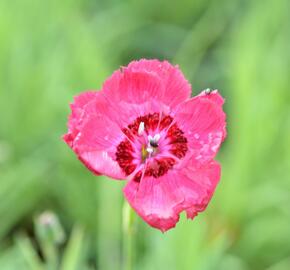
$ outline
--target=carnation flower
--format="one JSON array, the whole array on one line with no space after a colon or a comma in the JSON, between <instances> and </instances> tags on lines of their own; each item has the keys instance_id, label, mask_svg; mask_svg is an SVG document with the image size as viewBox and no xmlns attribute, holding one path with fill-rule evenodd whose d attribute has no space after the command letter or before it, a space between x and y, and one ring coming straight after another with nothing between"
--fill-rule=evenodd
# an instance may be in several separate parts
<instances>
[{"instance_id":1,"label":"carnation flower","mask_svg":"<svg viewBox=\"0 0 290 270\"><path fill-rule=\"evenodd\" d=\"M124 189L124 195L134 210L151 226L159 229L163 232L175 226L182 211L186 212L188 218L192 219L207 206L219 181L221 171L220 166L214 159L222 142L225 138L226 132L225 114L222 109L223 99L217 90L212 91L206 90L202 92L196 97L190 98L191 87L177 66L172 66L168 61L144 60L133 61L128 66L114 72L112 76L106 80L100 91L87 91L76 97L71 105L71 113L68 123L68 132L63 138L76 154L81 161L96 175L105 175L116 179L128 181Z\"/></svg>"}]
</instances>

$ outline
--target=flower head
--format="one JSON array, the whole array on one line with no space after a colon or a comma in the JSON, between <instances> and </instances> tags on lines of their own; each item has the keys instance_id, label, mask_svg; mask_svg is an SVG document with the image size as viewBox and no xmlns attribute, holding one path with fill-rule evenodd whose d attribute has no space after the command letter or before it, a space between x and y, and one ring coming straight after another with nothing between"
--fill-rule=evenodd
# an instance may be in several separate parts
<instances>
[{"instance_id":1,"label":"flower head","mask_svg":"<svg viewBox=\"0 0 290 270\"><path fill-rule=\"evenodd\" d=\"M223 99L217 90L212 91L206 90L197 96L190 99L191 87L177 66L173 66L166 61L161 62L157 60L141 60L131 62L128 66L116 71L103 85L102 90L85 92L76 97L71 107L72 112L69 118L68 127L68 133L63 136L64 140L73 150L81 161L93 172L98 175L102 174L117 179L129 181L124 189L124 195L135 211L151 226L165 231L175 226L179 219L180 212L186 211L187 217L192 219L207 206L220 179L220 165L213 160L226 134L225 114L222 109Z\"/></svg>"}]
</instances>

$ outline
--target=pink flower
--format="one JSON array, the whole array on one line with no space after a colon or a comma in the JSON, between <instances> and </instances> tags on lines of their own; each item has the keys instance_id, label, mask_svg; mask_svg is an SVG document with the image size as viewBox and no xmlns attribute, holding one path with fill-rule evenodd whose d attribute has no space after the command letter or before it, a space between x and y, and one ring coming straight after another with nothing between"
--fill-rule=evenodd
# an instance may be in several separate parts
<instances>
[{"instance_id":1,"label":"pink flower","mask_svg":"<svg viewBox=\"0 0 290 270\"><path fill-rule=\"evenodd\" d=\"M71 107L72 112L69 118L68 127L68 133L63 137L65 141L73 150L81 161L93 172L98 175L102 174L117 179L129 181L124 189L124 194L129 203L142 218L151 226L165 231L175 226L179 219L180 212L186 211L187 217L193 219L197 214L205 209L213 194L220 177L220 165L213 160L226 134L225 114L222 109L223 99L217 90L211 91L206 90L197 96L190 99L191 87L177 66L173 66L166 61L161 62L157 60L141 60L131 62L128 66L116 71L104 84L101 91L91 91L85 92L76 97Z\"/></svg>"}]
</instances>

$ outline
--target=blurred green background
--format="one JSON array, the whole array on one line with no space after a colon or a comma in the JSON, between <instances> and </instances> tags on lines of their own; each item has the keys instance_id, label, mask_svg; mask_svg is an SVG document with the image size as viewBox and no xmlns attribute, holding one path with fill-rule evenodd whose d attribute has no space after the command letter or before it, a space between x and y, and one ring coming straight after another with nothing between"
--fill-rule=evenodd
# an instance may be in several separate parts
<instances>
[{"instance_id":1,"label":"blurred green background","mask_svg":"<svg viewBox=\"0 0 290 270\"><path fill-rule=\"evenodd\" d=\"M85 89L100 89L105 78L121 65L142 57L165 59L179 65L193 86L193 96L206 88L218 88L226 99L225 109L228 116L228 137L217 158L223 165L222 180L208 209L193 221L187 221L183 215L175 229L163 234L151 228L138 218L135 270L189 270L290 270L290 145L289 18L290 2L286 0L236 0L182 0L173 2L157 0L122 1L58 0L0 0L0 270L56 270L100 270L122 269L122 191L123 183L93 176L77 159L60 138L66 131L66 122L72 97ZM56 216L49 214L48 210L54 212ZM56 267L58 259L62 264Z\"/></svg>"}]
</instances>

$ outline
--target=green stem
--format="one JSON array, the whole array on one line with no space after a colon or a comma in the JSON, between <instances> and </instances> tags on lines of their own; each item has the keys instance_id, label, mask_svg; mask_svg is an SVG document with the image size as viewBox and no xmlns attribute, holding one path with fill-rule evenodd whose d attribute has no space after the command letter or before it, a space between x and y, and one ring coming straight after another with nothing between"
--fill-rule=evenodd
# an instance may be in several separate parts
<instances>
[{"instance_id":1,"label":"green stem","mask_svg":"<svg viewBox=\"0 0 290 270\"><path fill-rule=\"evenodd\" d=\"M135 232L135 226L134 222L135 218L135 214L129 204L125 200L123 207L123 259L124 265L123 270L133 270L134 260L135 250L136 250L134 246L135 244L135 238L134 240Z\"/></svg>"}]
</instances>

